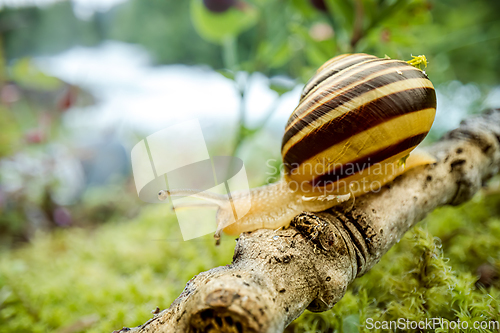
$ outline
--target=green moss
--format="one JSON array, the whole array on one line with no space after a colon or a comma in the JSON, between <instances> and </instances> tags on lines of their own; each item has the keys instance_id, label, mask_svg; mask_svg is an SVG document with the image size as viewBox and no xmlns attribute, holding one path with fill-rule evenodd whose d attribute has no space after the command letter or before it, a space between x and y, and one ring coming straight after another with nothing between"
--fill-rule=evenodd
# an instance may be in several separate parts
<instances>
[{"instance_id":1,"label":"green moss","mask_svg":"<svg viewBox=\"0 0 500 333\"><path fill-rule=\"evenodd\" d=\"M235 242L227 236L220 247L215 247L211 235L187 242L182 240L175 216L163 206L147 206L134 221L124 223L112 222L92 230L75 228L36 235L32 243L20 249L2 252L0 260L0 332L108 332L124 326L137 326L151 318L151 309L167 307L180 293L186 282L199 272L230 263ZM486 196L479 194L471 202L459 207L447 207L437 210L404 237L372 270L352 284L343 299L330 311L318 314L306 312L288 328L287 332L344 332L377 331L367 329L366 320L387 321L403 318L411 320L440 317L450 321L468 321L471 328L474 321L495 320L500 321L500 288L498 284L485 288L477 285L477 270L483 263L500 268L500 194Z\"/></svg>"},{"instance_id":2,"label":"green moss","mask_svg":"<svg viewBox=\"0 0 500 333\"><path fill-rule=\"evenodd\" d=\"M48 234L38 234L30 245L12 252L4 252L0 261L0 332L51 332L72 325L76 328L70 332L110 332L117 328L142 324L152 316L150 312L157 307L166 307L180 294L187 281L200 272L213 267L230 263L235 242L231 238L224 239L220 247L215 247L213 237L209 236L186 242L182 240L175 216L166 210L165 206L147 207L136 220L128 223L109 223L93 231L78 229L70 229Z\"/></svg>"}]
</instances>

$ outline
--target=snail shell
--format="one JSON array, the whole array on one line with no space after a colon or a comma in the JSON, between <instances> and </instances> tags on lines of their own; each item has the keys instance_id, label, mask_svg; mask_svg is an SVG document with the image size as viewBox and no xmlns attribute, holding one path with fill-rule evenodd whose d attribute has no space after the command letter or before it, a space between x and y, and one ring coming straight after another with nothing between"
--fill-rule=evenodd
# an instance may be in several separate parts
<instances>
[{"instance_id":1,"label":"snail shell","mask_svg":"<svg viewBox=\"0 0 500 333\"><path fill-rule=\"evenodd\" d=\"M285 172L285 179L290 183L300 184L297 189L307 195L311 193L330 193L345 194L350 192L349 185L365 181L377 182L381 185L390 179L391 170L376 172L373 167L391 166L393 174L399 173L397 162L410 153L425 137L431 128L436 113L436 96L432 83L422 71L403 61L390 59L382 59L366 54L349 54L335 57L324 64L306 85L303 91L300 102L288 121L282 143L282 155Z\"/></svg>"}]
</instances>

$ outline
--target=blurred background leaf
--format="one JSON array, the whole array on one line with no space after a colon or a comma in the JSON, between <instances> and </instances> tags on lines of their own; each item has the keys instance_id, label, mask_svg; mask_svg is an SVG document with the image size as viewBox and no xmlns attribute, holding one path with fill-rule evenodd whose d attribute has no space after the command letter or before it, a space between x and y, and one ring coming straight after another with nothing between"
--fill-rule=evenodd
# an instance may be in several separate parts
<instances>
[{"instance_id":1,"label":"blurred background leaf","mask_svg":"<svg viewBox=\"0 0 500 333\"><path fill-rule=\"evenodd\" d=\"M216 43L223 44L226 39L231 39L253 26L256 22L258 17L258 13L252 6L248 5L237 9L233 6L222 12L214 12L208 9L204 3L200 0L191 0L191 15L192 21L197 31L203 38Z\"/></svg>"}]
</instances>

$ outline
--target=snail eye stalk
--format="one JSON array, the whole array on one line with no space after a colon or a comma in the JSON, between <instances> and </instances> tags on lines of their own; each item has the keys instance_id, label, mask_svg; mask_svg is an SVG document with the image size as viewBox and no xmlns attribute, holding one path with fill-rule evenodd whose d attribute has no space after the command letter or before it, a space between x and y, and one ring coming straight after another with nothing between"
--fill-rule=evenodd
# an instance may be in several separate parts
<instances>
[{"instance_id":1,"label":"snail eye stalk","mask_svg":"<svg viewBox=\"0 0 500 333\"><path fill-rule=\"evenodd\" d=\"M199 190L189 189L175 189L173 190L160 190L158 193L158 200L162 201L166 200L170 196L176 196L183 197L187 196L206 200L215 205L221 207L223 207L227 205L229 201L224 195L217 194L212 192L205 191L205 192ZM193 205L198 206L198 204L196 203Z\"/></svg>"}]
</instances>

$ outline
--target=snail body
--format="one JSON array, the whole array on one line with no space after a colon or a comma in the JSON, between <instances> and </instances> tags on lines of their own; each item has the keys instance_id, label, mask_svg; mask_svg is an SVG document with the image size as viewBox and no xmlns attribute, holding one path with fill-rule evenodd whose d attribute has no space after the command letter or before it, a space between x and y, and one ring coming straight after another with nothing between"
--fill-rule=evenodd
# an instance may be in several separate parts
<instances>
[{"instance_id":1,"label":"snail body","mask_svg":"<svg viewBox=\"0 0 500 333\"><path fill-rule=\"evenodd\" d=\"M247 214L234 220L231 202L223 195L198 193L198 197L206 199L218 207L216 240L222 231L233 235L262 228L276 228L288 226L293 217L303 211L316 212L330 208L353 197L376 190L407 170L419 165L434 163L433 157L418 151L410 154L425 137L432 126L436 110L436 97L433 85L424 72L403 61L379 58L365 54L344 54L331 59L324 64L304 87L299 104L288 120L282 142L282 152L284 175L279 182L254 189L249 192L231 194L234 205L252 202ZM159 194L159 199L164 199L169 195L190 195L184 190L162 190Z\"/></svg>"}]
</instances>

